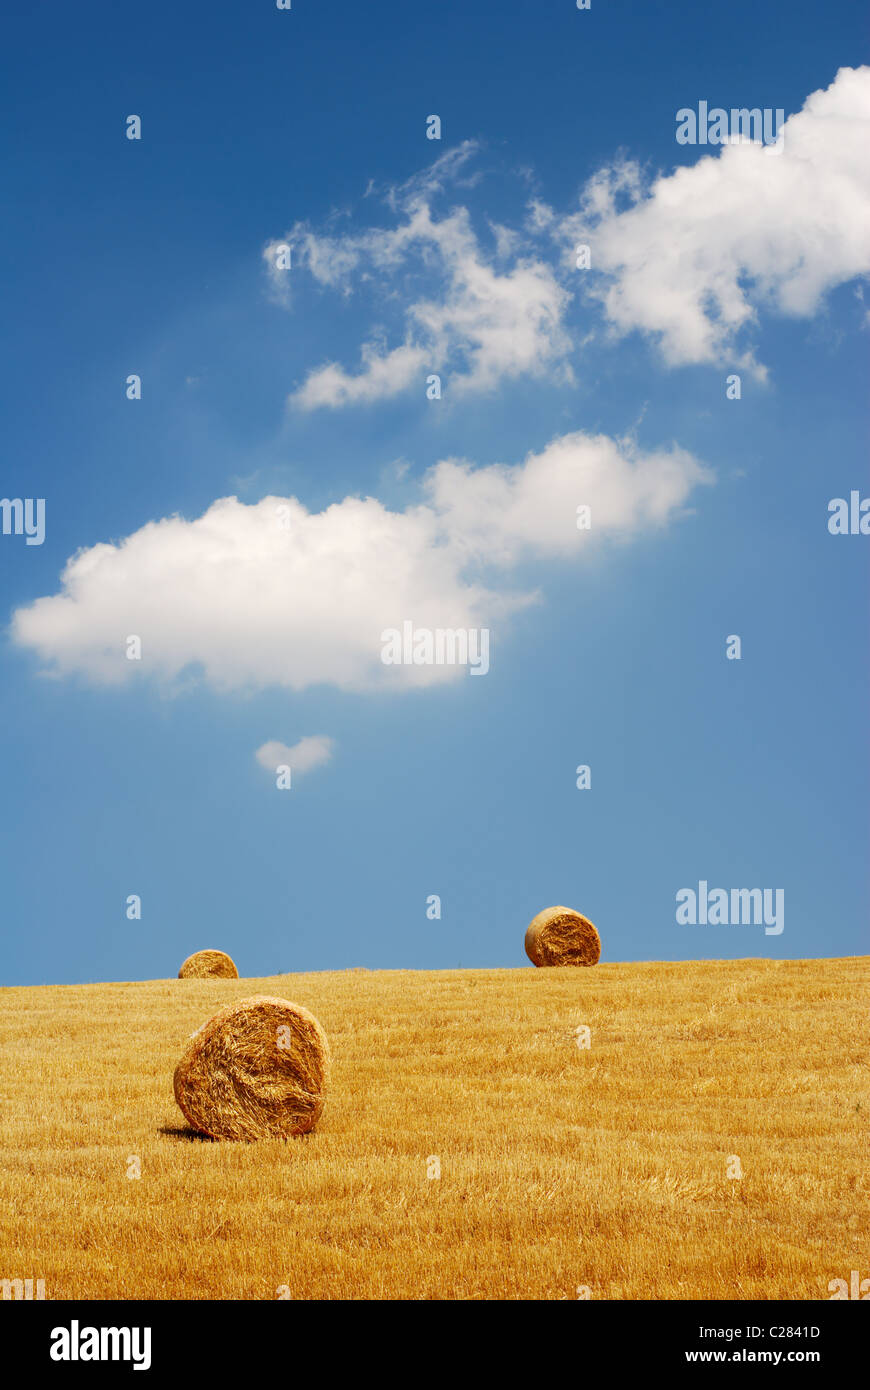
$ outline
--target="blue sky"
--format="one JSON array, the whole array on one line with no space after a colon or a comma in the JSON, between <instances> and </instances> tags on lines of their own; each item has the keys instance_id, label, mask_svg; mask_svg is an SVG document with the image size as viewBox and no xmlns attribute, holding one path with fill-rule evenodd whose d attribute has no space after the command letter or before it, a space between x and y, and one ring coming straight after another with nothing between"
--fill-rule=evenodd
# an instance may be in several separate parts
<instances>
[{"instance_id":1,"label":"blue sky","mask_svg":"<svg viewBox=\"0 0 870 1390\"><path fill-rule=\"evenodd\" d=\"M435 7L297 1L284 13L263 3L62 9L6 17L2 92L4 497L46 498L45 543L1 534L3 984L168 977L199 947L229 950L244 976L317 969L525 965L524 928L540 907L566 902L598 923L605 960L834 956L866 953L868 794L867 537L828 534L828 500L865 494L870 80L863 18L852 3L732 5L725 17L695 6L445 3ZM385 668L376 634L402 620L434 622L491 631L490 672ZM677 145L675 112L708 105L784 109L783 153ZM698 884L785 890L785 931L774 937L757 925L677 925L675 893ZM257 749L326 739L324 758L279 791ZM276 499L298 499L281 545L268 527ZM123 641L146 622L141 663L126 662ZM572 512L591 496L593 531L580 535ZM274 271L274 247L292 246L292 270ZM142 141L124 137L128 114L142 116ZM727 635L741 635L742 660L725 660ZM572 263L578 242L591 245L590 271ZM142 400L125 398L128 374L141 375ZM426 399L429 372L442 376L442 399ZM67 600L61 573L83 551ZM591 766L591 789L575 788L576 765ZM430 113L442 117L441 141L425 138ZM141 895L141 921L126 919L129 894ZM726 376L737 372L742 398L726 400ZM441 896L441 920L425 915L430 894Z\"/></svg>"}]
</instances>

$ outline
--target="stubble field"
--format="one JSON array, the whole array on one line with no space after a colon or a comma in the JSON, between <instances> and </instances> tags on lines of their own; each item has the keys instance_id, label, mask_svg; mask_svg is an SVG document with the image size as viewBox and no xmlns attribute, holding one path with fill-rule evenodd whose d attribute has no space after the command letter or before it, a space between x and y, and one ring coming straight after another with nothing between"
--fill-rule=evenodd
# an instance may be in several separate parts
<instances>
[{"instance_id":1,"label":"stubble field","mask_svg":"<svg viewBox=\"0 0 870 1390\"><path fill-rule=\"evenodd\" d=\"M340 972L235 980L189 980L0 990L0 1279L44 1279L47 1299L348 1299L827 1299L830 1280L869 1275L867 1186L867 958L822 961L605 964L593 968ZM257 993L285 996L312 1009L330 1035L332 1084L322 1118L313 1134L286 1142L216 1143L194 1135L173 1102L172 1073L191 1033L223 1004Z\"/></svg>"}]
</instances>

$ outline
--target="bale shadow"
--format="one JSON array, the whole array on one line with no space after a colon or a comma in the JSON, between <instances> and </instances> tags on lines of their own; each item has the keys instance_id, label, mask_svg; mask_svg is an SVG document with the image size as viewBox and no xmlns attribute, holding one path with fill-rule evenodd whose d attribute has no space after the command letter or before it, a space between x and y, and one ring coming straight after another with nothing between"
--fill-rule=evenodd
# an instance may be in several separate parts
<instances>
[{"instance_id":1,"label":"bale shadow","mask_svg":"<svg viewBox=\"0 0 870 1390\"><path fill-rule=\"evenodd\" d=\"M213 1138L194 1129L190 1126L162 1126L158 1128L159 1133L173 1139L190 1142L214 1143Z\"/></svg>"}]
</instances>

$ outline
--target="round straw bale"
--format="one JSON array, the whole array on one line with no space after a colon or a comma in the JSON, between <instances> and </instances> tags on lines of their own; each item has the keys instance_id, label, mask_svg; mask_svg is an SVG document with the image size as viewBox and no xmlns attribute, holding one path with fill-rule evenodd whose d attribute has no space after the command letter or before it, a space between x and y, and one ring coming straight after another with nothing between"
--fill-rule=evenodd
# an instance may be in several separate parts
<instances>
[{"instance_id":1,"label":"round straw bale","mask_svg":"<svg viewBox=\"0 0 870 1390\"><path fill-rule=\"evenodd\" d=\"M238 970L231 957L222 951L209 949L196 952L184 961L179 971L179 978L203 978L207 977L238 978Z\"/></svg>"},{"instance_id":2,"label":"round straw bale","mask_svg":"<svg viewBox=\"0 0 870 1390\"><path fill-rule=\"evenodd\" d=\"M274 1137L284 1138L312 1130L322 1111L329 1066L329 1050L326 1036L318 1020L305 1008L281 998L256 995L221 1009L193 1036L174 1073L174 1096L189 1125L213 1138L247 1140Z\"/></svg>"},{"instance_id":3,"label":"round straw bale","mask_svg":"<svg viewBox=\"0 0 870 1390\"><path fill-rule=\"evenodd\" d=\"M600 937L593 923L584 916L564 906L556 906L544 910L537 914L529 925L525 937L525 952L536 966L592 966L599 960L601 951Z\"/></svg>"}]
</instances>

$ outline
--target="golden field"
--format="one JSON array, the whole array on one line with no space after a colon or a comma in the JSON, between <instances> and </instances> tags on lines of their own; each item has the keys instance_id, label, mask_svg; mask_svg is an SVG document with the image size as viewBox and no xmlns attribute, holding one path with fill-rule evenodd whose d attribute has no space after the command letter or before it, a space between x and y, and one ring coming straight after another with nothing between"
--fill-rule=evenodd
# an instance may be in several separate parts
<instances>
[{"instance_id":1,"label":"golden field","mask_svg":"<svg viewBox=\"0 0 870 1390\"><path fill-rule=\"evenodd\" d=\"M579 1287L598 1299L827 1299L829 1280L869 1274L867 1184L867 958L834 960L603 964L592 968L339 972L233 980L180 980L0 990L0 1278L44 1278L46 1298L577 1299ZM289 1142L217 1143L193 1135L173 1102L172 1073L191 1033L223 1004L257 993L283 996L312 1009L329 1034L333 1058L331 1090L317 1130ZM592 1030L589 1048L577 1046L582 1025Z\"/></svg>"}]
</instances>

